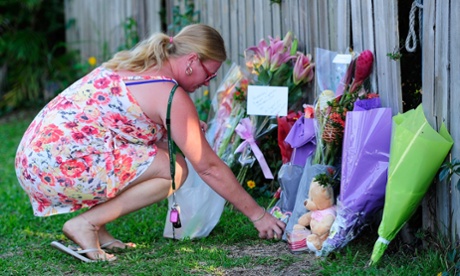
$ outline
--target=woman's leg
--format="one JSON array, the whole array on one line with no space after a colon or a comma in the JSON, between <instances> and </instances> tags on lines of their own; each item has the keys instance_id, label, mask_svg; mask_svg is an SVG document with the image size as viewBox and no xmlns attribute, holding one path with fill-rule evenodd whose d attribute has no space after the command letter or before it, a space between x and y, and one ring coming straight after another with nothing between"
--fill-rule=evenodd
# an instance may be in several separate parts
<instances>
[{"instance_id":1,"label":"woman's leg","mask_svg":"<svg viewBox=\"0 0 460 276\"><path fill-rule=\"evenodd\" d=\"M122 216L133 212L167 198L172 192L169 165L169 157L165 149L159 147L158 152L152 165L134 182L128 188L118 195L110 200L94 207L65 223L63 229L65 235L79 245L82 249L95 248L100 248L100 242L98 232L100 227ZM177 188L179 188L185 180L188 173L185 161L179 154L176 159L176 179ZM95 259L105 257L97 253L88 253L88 258Z\"/></svg>"}]
</instances>

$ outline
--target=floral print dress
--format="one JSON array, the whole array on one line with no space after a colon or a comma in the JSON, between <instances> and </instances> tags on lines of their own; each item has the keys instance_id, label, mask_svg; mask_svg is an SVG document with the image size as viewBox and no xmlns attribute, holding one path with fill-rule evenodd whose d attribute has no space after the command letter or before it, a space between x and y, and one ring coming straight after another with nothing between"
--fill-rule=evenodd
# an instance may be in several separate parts
<instances>
[{"instance_id":1,"label":"floral print dress","mask_svg":"<svg viewBox=\"0 0 460 276\"><path fill-rule=\"evenodd\" d=\"M157 151L156 142L165 139L166 131L163 125L153 122L142 110L128 89L129 85L163 81L176 82L166 77L122 77L113 71L99 67L70 86L45 106L32 122L26 131L18 148L15 161L16 173L21 186L28 193L35 216L46 216L71 212L87 207L91 207L114 197L145 171L153 161Z\"/></svg>"}]
</instances>

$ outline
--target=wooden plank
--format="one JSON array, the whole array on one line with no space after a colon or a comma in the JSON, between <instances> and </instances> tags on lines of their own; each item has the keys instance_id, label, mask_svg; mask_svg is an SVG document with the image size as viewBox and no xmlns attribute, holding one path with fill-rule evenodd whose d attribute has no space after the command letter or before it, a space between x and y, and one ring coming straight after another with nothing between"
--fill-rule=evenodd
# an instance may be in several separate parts
<instances>
[{"instance_id":1,"label":"wooden plank","mask_svg":"<svg viewBox=\"0 0 460 276\"><path fill-rule=\"evenodd\" d=\"M329 49L336 52L340 52L342 50L338 48L338 43L337 39L338 37L338 21L339 17L338 13L339 13L336 0L327 0L327 15L328 13L327 19L329 23L328 33L329 45Z\"/></svg>"},{"instance_id":2,"label":"wooden plank","mask_svg":"<svg viewBox=\"0 0 460 276\"><path fill-rule=\"evenodd\" d=\"M261 0L254 0L254 4L255 32L254 34L256 38L256 41L260 41L258 40L265 38L265 34L264 23L265 25L263 13L263 8L266 3L265 1Z\"/></svg>"},{"instance_id":3,"label":"wooden plank","mask_svg":"<svg viewBox=\"0 0 460 276\"><path fill-rule=\"evenodd\" d=\"M433 75L434 85L429 85L435 89L431 91L423 89L423 94L431 95L432 100L429 108L426 108L425 113L428 117L431 125L434 129L439 129L441 122L446 118L448 109L449 77L448 67L449 61L449 42L448 44L450 30L449 25L449 14L450 7L441 1L437 1L434 6L430 6L426 5L426 8L435 8L435 24L436 28L434 36L434 44L431 48L424 49L434 57L434 67L430 70ZM440 230L445 235L449 232L450 224L451 197L449 184L443 183L436 183L436 195L438 199L436 207L436 214L428 213L430 210L424 210L424 227L433 231ZM438 228L434 226L437 219Z\"/></svg>"},{"instance_id":4,"label":"wooden plank","mask_svg":"<svg viewBox=\"0 0 460 276\"><path fill-rule=\"evenodd\" d=\"M329 36L329 31L330 29L329 24L329 20L328 1L318 0L316 1L317 5L317 11L318 15L317 19L318 19L317 25L318 35L317 47L318 47L331 50L331 46Z\"/></svg>"},{"instance_id":5,"label":"wooden plank","mask_svg":"<svg viewBox=\"0 0 460 276\"><path fill-rule=\"evenodd\" d=\"M424 4L423 15L423 33L422 50L423 48L422 57L422 63L424 68L435 68L435 58L434 54L435 48L435 39L436 13L435 15L436 7L436 3L432 1L428 1ZM436 120L434 116L434 107L435 103L434 96L435 86L434 88L435 80L435 76L432 70L422 70L422 102L426 118L431 125L434 125Z\"/></svg>"},{"instance_id":6,"label":"wooden plank","mask_svg":"<svg viewBox=\"0 0 460 276\"><path fill-rule=\"evenodd\" d=\"M232 0L221 0L220 3L220 19L221 23L220 23L219 27L221 31L221 35L223 36L224 40L227 45L228 49L227 53L229 56L230 60L235 60L235 50L230 48L235 45L233 43L232 31L230 27L231 22L230 11L230 1ZM229 64L224 63L222 66L223 72L227 72L229 70L230 66ZM215 80L214 83L216 82Z\"/></svg>"},{"instance_id":7,"label":"wooden plank","mask_svg":"<svg viewBox=\"0 0 460 276\"><path fill-rule=\"evenodd\" d=\"M299 49L305 53L311 53L313 48L310 42L310 33L311 33L309 29L311 25L309 22L311 20L308 12L309 8L307 5L307 1L299 1L298 7L299 15L299 32L300 33L296 34L299 41Z\"/></svg>"},{"instance_id":8,"label":"wooden plank","mask_svg":"<svg viewBox=\"0 0 460 276\"><path fill-rule=\"evenodd\" d=\"M255 45L257 45L260 39L260 38L256 37L256 23L254 14L255 12L255 5L254 1L249 1L243 0L245 3L245 9L246 25L245 29L246 33L246 45L243 44L243 52L248 47Z\"/></svg>"},{"instance_id":9,"label":"wooden plank","mask_svg":"<svg viewBox=\"0 0 460 276\"><path fill-rule=\"evenodd\" d=\"M290 6L288 7L289 13L289 17L285 19L288 20L290 28L285 30L282 36L284 36L288 31L292 31L295 36L298 36L300 33L300 16L298 6L299 8L299 1L297 0L294 0L290 1Z\"/></svg>"},{"instance_id":10,"label":"wooden plank","mask_svg":"<svg viewBox=\"0 0 460 276\"><path fill-rule=\"evenodd\" d=\"M435 68L436 64L436 59L435 54L437 44L435 41L437 33L435 31L437 13L435 13L436 9L436 2L429 1L424 5L423 14L423 36L424 38L422 42L422 63L424 68ZM436 121L434 109L435 103L435 75L433 70L422 70L422 82L423 98L422 102L426 118L431 125L435 125ZM441 233L446 234L450 228L450 208L448 207L450 204L450 194L443 183L438 183L435 190L437 199L436 206L436 213L438 228ZM430 202L429 198L424 198L422 205L422 210L423 228L431 230L429 231L434 232L435 228L433 215L430 209ZM443 206L447 205L447 209Z\"/></svg>"},{"instance_id":11,"label":"wooden plank","mask_svg":"<svg viewBox=\"0 0 460 276\"><path fill-rule=\"evenodd\" d=\"M336 0L335 6L337 7L337 19L335 23L336 25L335 31L336 41L336 46L337 52L342 53L348 53L348 48L350 44L350 1L348 0L347 1L341 0Z\"/></svg>"},{"instance_id":12,"label":"wooden plank","mask_svg":"<svg viewBox=\"0 0 460 276\"><path fill-rule=\"evenodd\" d=\"M359 53L365 50L371 50L374 54L376 53L374 35L374 28L373 7L372 0L366 0L362 1L358 0L351 0L351 8L350 6L352 21L351 27L352 31L352 48L355 52ZM373 73L370 78L371 82L371 87L377 91L378 91L377 74ZM374 63L373 72L376 72L376 63Z\"/></svg>"},{"instance_id":13,"label":"wooden plank","mask_svg":"<svg viewBox=\"0 0 460 276\"><path fill-rule=\"evenodd\" d=\"M450 76L449 80L450 84L450 109L448 113L450 121L450 132L456 142L460 141L460 128L458 110L460 110L460 77L460 57L458 54L458 49L460 49L460 2L455 0L449 1L445 0L441 2L450 7L450 16L448 17L450 20L450 28L449 32L450 36L448 40L450 45L449 56L450 63L447 64L450 70ZM452 241L459 241L460 225L460 191L456 188L456 184L459 178L455 175L451 184L452 220L451 237ZM452 151L452 157L455 158L460 159L460 144L454 143ZM440 32L445 30L439 29ZM450 5L446 4L450 1Z\"/></svg>"},{"instance_id":14,"label":"wooden plank","mask_svg":"<svg viewBox=\"0 0 460 276\"><path fill-rule=\"evenodd\" d=\"M362 6L362 2L366 2L367 1L355 0L351 0L350 7L351 14L352 20L351 28L352 32L352 44L353 50L357 51L359 52L364 50L364 42L363 42L365 35L363 30L364 26L362 18L362 14L363 10L365 10Z\"/></svg>"},{"instance_id":15,"label":"wooden plank","mask_svg":"<svg viewBox=\"0 0 460 276\"><path fill-rule=\"evenodd\" d=\"M375 35L375 43L376 47L375 52L376 67L378 82L378 90L383 106L390 107L394 115L402 111L401 78L400 73L400 65L399 61L392 60L387 57L387 53L391 52L399 47L399 34L397 18L397 0L392 0L386 1L374 0L374 15L375 21L373 25L375 26L375 33L380 35Z\"/></svg>"},{"instance_id":16,"label":"wooden plank","mask_svg":"<svg viewBox=\"0 0 460 276\"><path fill-rule=\"evenodd\" d=\"M229 13L229 22L230 42L229 40L231 54L230 57L231 61L235 62L242 65L243 59L240 54L241 52L239 47L240 43L239 42L242 35L240 30L244 28L244 24L238 20L239 18L238 14L239 12L237 4L238 4L238 0L230 0Z\"/></svg>"},{"instance_id":17,"label":"wooden plank","mask_svg":"<svg viewBox=\"0 0 460 276\"><path fill-rule=\"evenodd\" d=\"M239 23L239 29L234 29L233 31L238 33L238 37L237 46L239 52L239 56L238 61L233 61L236 63L242 65L244 65L245 61L244 60L244 51L249 45L248 46L247 36L246 32L241 30L249 26L247 21L251 20L249 19L246 13L246 3L252 1L238 0L237 6L238 12L238 16L237 20Z\"/></svg>"},{"instance_id":18,"label":"wooden plank","mask_svg":"<svg viewBox=\"0 0 460 276\"><path fill-rule=\"evenodd\" d=\"M282 28L281 12L281 8L280 4L275 4L275 3L270 5L271 9L271 20L273 24L272 25L272 31L271 31L274 36L280 36L282 37L285 33L285 32Z\"/></svg>"},{"instance_id":19,"label":"wooden plank","mask_svg":"<svg viewBox=\"0 0 460 276\"><path fill-rule=\"evenodd\" d=\"M310 32L309 37L309 44L312 47L311 52L314 58L315 61L316 59L316 48L321 47L319 43L319 25L318 4L318 0L308 0L309 2L309 13L310 22L309 20L310 25L309 28Z\"/></svg>"}]
</instances>

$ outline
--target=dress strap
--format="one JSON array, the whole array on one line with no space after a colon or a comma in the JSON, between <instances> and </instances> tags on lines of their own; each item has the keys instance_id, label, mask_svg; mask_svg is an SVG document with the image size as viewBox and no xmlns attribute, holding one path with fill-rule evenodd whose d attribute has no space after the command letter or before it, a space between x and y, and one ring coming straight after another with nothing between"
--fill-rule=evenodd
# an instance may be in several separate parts
<instances>
[{"instance_id":1,"label":"dress strap","mask_svg":"<svg viewBox=\"0 0 460 276\"><path fill-rule=\"evenodd\" d=\"M142 80L130 82L125 82L125 85L128 86L144 84L148 83L163 82L171 82L175 84L177 84L177 82L175 80L171 79L149 79L147 80Z\"/></svg>"}]
</instances>

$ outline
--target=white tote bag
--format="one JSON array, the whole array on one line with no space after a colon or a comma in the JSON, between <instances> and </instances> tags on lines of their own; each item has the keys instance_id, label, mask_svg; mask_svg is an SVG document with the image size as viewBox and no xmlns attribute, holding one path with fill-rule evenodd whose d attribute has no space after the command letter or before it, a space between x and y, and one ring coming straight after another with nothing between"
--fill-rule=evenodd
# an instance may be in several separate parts
<instances>
[{"instance_id":1,"label":"white tote bag","mask_svg":"<svg viewBox=\"0 0 460 276\"><path fill-rule=\"evenodd\" d=\"M186 160L189 171L188 177L180 189L175 192L176 203L179 205L180 211L181 228L174 228L174 236L173 233L173 226L170 220L170 213L169 211L166 218L163 237L181 239L188 238L192 239L197 238L207 237L217 224L222 214L226 200L215 192L201 179L188 160ZM168 210L170 210L173 204L172 195L168 199Z\"/></svg>"}]
</instances>

